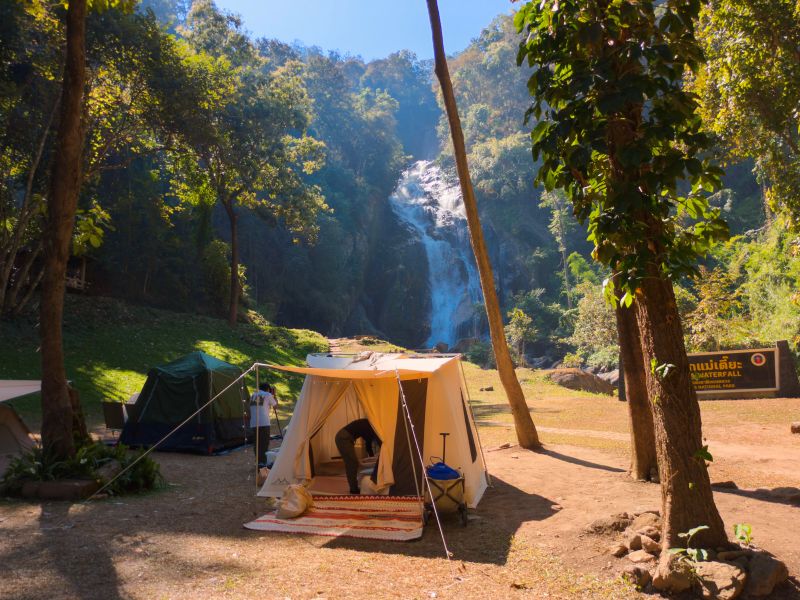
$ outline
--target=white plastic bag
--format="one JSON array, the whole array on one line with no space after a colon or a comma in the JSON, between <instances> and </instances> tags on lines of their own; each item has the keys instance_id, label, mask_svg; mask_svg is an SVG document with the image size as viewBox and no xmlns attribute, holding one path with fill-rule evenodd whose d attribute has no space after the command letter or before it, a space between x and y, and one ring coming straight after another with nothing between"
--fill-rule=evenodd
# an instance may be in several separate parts
<instances>
[{"instance_id":1,"label":"white plastic bag","mask_svg":"<svg viewBox=\"0 0 800 600\"><path fill-rule=\"evenodd\" d=\"M313 505L313 498L304 486L297 484L292 484L287 487L282 496L279 502L276 516L281 519L287 519L299 517L309 508Z\"/></svg>"}]
</instances>

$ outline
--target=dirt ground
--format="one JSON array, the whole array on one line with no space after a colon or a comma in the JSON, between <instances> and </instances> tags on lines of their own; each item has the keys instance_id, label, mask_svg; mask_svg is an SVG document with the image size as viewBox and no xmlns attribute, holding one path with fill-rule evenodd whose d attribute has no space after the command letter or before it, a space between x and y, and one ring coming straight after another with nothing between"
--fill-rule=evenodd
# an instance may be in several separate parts
<instances>
[{"instance_id":1,"label":"dirt ground","mask_svg":"<svg viewBox=\"0 0 800 600\"><path fill-rule=\"evenodd\" d=\"M242 524L265 511L264 499L256 498L251 449L216 457L157 454L170 487L163 491L139 497L106 500L80 504L52 502L41 505L6 501L0 503L0 597L20 599L56 598L105 599L257 598L475 598L498 597L562 598L634 598L640 595L616 577L625 562L604 553L609 540L581 534L582 528L593 519L617 512L659 508L658 486L632 482L625 476L626 459L615 452L577 446L551 445L536 454L515 447L485 452L494 483L465 529L455 522L445 522L446 539L455 559L446 561L437 529L429 524L421 541L404 543L263 533L243 529ZM800 598L800 508L775 495L743 490L720 490L714 495L728 527L740 521L752 524L755 542L785 560L793 577L773 598ZM762 463L768 470L771 458Z\"/></svg>"},{"instance_id":2,"label":"dirt ground","mask_svg":"<svg viewBox=\"0 0 800 600\"><path fill-rule=\"evenodd\" d=\"M638 598L642 596L617 576L626 562L605 552L611 540L581 533L591 520L624 511L633 512L660 508L659 486L634 482L627 477L628 445L626 406L614 398L569 391L542 382L536 372L521 370L521 379L546 450L534 453L516 447L497 449L504 443L515 442L511 418L495 372L464 366L493 484L464 529L457 521L444 522L444 534L454 559L447 561L438 530L430 522L419 542L390 542L257 532L244 529L242 524L267 511L265 500L257 498L252 448L214 457L156 453L169 487L148 495L79 503L50 502L42 504L0 500L0 599L114 599L275 598L305 599L310 598ZM737 488L715 487L715 499L730 533L735 522L751 524L754 543L786 561L792 578L771 598L800 599L800 436L789 433L788 421L800 420L800 399L701 402L705 437L715 458L709 469L713 482L735 481Z\"/></svg>"}]
</instances>

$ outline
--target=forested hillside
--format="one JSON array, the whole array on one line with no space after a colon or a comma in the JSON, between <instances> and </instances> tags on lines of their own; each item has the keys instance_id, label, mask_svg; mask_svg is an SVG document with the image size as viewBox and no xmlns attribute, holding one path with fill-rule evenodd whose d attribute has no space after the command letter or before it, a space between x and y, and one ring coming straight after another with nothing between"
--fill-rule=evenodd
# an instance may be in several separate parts
<instances>
[{"instance_id":1,"label":"forested hillside","mask_svg":"<svg viewBox=\"0 0 800 600\"><path fill-rule=\"evenodd\" d=\"M242 308L253 308L275 323L311 328L329 335L374 334L411 348L442 341L431 338L433 299L429 244L454 243L436 224L410 228L389 201L405 169L419 160L436 161L444 180L454 177L451 151L429 63L404 50L374 61L253 37L238 17L221 11L210 1L148 0L129 13L115 9L88 15L89 84L83 182L69 283L84 293L119 297L140 304L234 318ZM451 57L451 68L474 180L511 341L520 358L547 365L567 355L567 363L612 366L616 361L616 334L600 286L606 274L591 261L585 228L575 222L564 196L534 187L535 166L530 151L528 68L515 66L520 39L509 16L496 19L464 50ZM62 22L56 6L40 1L2 3L2 161L0 305L7 318L33 309L41 270L41 226L55 126ZM715 250L705 269L719 286L683 280L680 295L692 349L798 335L798 267L794 242L774 219L765 225L770 199L766 162L719 135L719 152L726 160L725 189L713 196L737 238ZM482 306L461 303L457 337L485 338ZM700 77L688 83L712 98L714 80ZM733 117L719 112L718 131L725 131ZM487 354L478 342L475 357Z\"/></svg>"}]
</instances>

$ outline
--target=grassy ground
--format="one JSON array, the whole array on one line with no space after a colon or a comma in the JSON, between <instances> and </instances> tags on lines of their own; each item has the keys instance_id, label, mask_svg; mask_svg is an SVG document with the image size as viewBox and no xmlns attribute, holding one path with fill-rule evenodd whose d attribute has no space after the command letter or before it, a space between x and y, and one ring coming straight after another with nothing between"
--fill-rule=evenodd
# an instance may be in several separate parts
<instances>
[{"instance_id":1,"label":"grassy ground","mask_svg":"<svg viewBox=\"0 0 800 600\"><path fill-rule=\"evenodd\" d=\"M199 350L242 367L248 367L255 361L303 365L307 353L328 350L327 340L315 332L272 326L255 314L251 314L253 323L240 324L233 330L222 320L131 305L108 298L88 298L69 295L66 302L64 332L67 375L79 391L89 427L97 427L103 423L100 402L104 400L124 400L140 390L151 367L168 362L190 352ZM0 323L0 379L40 379L39 341L37 323L32 319ZM38 429L40 418L38 394L12 402L32 429ZM301 382L297 376L274 376L279 394L290 395L297 391Z\"/></svg>"}]
</instances>

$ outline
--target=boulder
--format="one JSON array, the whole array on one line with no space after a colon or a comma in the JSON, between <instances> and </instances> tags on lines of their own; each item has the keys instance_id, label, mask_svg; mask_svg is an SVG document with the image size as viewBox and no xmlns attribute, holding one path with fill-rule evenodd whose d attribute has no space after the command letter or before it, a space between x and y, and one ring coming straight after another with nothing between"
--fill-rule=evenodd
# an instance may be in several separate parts
<instances>
[{"instance_id":1,"label":"boulder","mask_svg":"<svg viewBox=\"0 0 800 600\"><path fill-rule=\"evenodd\" d=\"M596 374L599 378L604 380L615 388L619 385L619 371L620 370L616 369L611 371Z\"/></svg>"},{"instance_id":2,"label":"boulder","mask_svg":"<svg viewBox=\"0 0 800 600\"><path fill-rule=\"evenodd\" d=\"M663 553L660 561L653 576L653 587L662 592L675 593L680 593L690 589L693 582L693 574L689 561L681 559L675 555L668 553Z\"/></svg>"},{"instance_id":3,"label":"boulder","mask_svg":"<svg viewBox=\"0 0 800 600\"><path fill-rule=\"evenodd\" d=\"M603 534L615 533L624 531L634 519L626 513L622 513L608 517L598 519L592 522L583 529L585 533L602 535Z\"/></svg>"},{"instance_id":4,"label":"boulder","mask_svg":"<svg viewBox=\"0 0 800 600\"><path fill-rule=\"evenodd\" d=\"M628 553L628 549L626 545L622 543L615 543L610 546L608 550L609 554L619 558L623 556Z\"/></svg>"},{"instance_id":5,"label":"boulder","mask_svg":"<svg viewBox=\"0 0 800 600\"><path fill-rule=\"evenodd\" d=\"M695 586L703 597L707 599L732 600L740 595L744 588L747 577L746 573L737 565L725 562L713 561L698 562L693 565L695 576Z\"/></svg>"},{"instance_id":6,"label":"boulder","mask_svg":"<svg viewBox=\"0 0 800 600\"><path fill-rule=\"evenodd\" d=\"M729 550L725 551L721 551L717 553L717 558L722 561L727 561L731 562L741 557L746 557L752 554L753 552L749 550Z\"/></svg>"},{"instance_id":7,"label":"boulder","mask_svg":"<svg viewBox=\"0 0 800 600\"><path fill-rule=\"evenodd\" d=\"M630 532L625 538L624 542L627 548L632 551L641 550L642 548L642 543L641 536L634 532Z\"/></svg>"},{"instance_id":8,"label":"boulder","mask_svg":"<svg viewBox=\"0 0 800 600\"><path fill-rule=\"evenodd\" d=\"M780 584L788 579L788 570L785 564L772 556L764 552L756 552L751 557L749 563L749 572L745 591L748 596L757 597L767 596L772 593L775 586Z\"/></svg>"},{"instance_id":9,"label":"boulder","mask_svg":"<svg viewBox=\"0 0 800 600\"><path fill-rule=\"evenodd\" d=\"M634 564L625 566L621 573L622 577L641 589L645 587L652 579L650 572L645 567Z\"/></svg>"},{"instance_id":10,"label":"boulder","mask_svg":"<svg viewBox=\"0 0 800 600\"><path fill-rule=\"evenodd\" d=\"M648 552L653 554L657 554L661 552L661 548L660 544L651 538L645 535L641 535L640 538L641 547Z\"/></svg>"},{"instance_id":11,"label":"boulder","mask_svg":"<svg viewBox=\"0 0 800 600\"><path fill-rule=\"evenodd\" d=\"M639 528L635 532L642 536L646 536L653 540L657 542L660 541L660 530L659 528L650 525Z\"/></svg>"},{"instance_id":12,"label":"boulder","mask_svg":"<svg viewBox=\"0 0 800 600\"><path fill-rule=\"evenodd\" d=\"M791 423L790 429L792 434L800 434L800 422L795 422Z\"/></svg>"},{"instance_id":13,"label":"boulder","mask_svg":"<svg viewBox=\"0 0 800 600\"><path fill-rule=\"evenodd\" d=\"M548 379L553 382L569 389L609 395L613 395L614 387L610 383L591 373L575 368L564 368L560 369L552 369L545 374Z\"/></svg>"},{"instance_id":14,"label":"boulder","mask_svg":"<svg viewBox=\"0 0 800 600\"><path fill-rule=\"evenodd\" d=\"M634 518L630 525L630 529L637 532L642 530L646 527L652 527L660 531L661 527L661 518L656 512L643 512Z\"/></svg>"},{"instance_id":15,"label":"boulder","mask_svg":"<svg viewBox=\"0 0 800 600\"><path fill-rule=\"evenodd\" d=\"M636 563L655 563L656 557L644 550L636 550L627 555L627 557L631 562Z\"/></svg>"}]
</instances>

